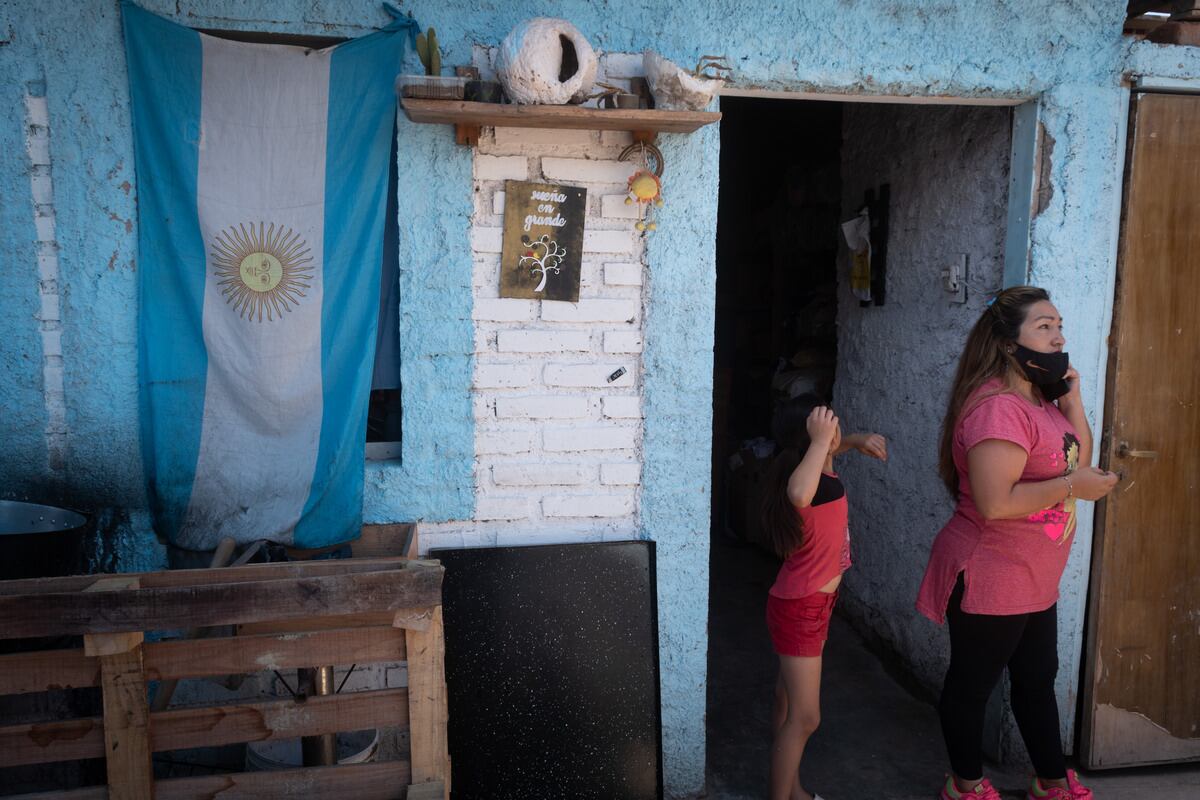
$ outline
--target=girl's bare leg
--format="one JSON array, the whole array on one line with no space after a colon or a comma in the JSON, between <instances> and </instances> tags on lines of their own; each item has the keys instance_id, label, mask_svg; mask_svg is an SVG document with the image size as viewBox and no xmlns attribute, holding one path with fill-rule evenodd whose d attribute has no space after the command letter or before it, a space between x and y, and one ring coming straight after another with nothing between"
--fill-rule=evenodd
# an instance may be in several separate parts
<instances>
[{"instance_id":1,"label":"girl's bare leg","mask_svg":"<svg viewBox=\"0 0 1200 800\"><path fill-rule=\"evenodd\" d=\"M786 720L788 706L786 690L783 680L782 673L779 674L775 687L775 693L772 712L772 732L773 739ZM798 771L789 800L811 800L811 797L802 791L800 785Z\"/></svg>"},{"instance_id":2,"label":"girl's bare leg","mask_svg":"<svg viewBox=\"0 0 1200 800\"><path fill-rule=\"evenodd\" d=\"M811 796L799 788L798 771L806 743L820 723L819 697L822 657L800 657L780 656L780 676L783 692L777 687L775 710L775 737L772 752L770 776L770 800L812 800Z\"/></svg>"}]
</instances>

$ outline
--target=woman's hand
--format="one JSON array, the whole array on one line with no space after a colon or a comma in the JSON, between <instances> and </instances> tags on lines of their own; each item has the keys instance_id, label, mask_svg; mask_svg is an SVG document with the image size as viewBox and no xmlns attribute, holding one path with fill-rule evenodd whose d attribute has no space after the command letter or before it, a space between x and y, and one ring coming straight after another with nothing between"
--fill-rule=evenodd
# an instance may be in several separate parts
<instances>
[{"instance_id":1,"label":"woman's hand","mask_svg":"<svg viewBox=\"0 0 1200 800\"><path fill-rule=\"evenodd\" d=\"M1115 473L1088 466L1079 469L1064 477L1070 482L1075 498L1091 501L1099 500L1111 492L1119 480L1119 476Z\"/></svg>"},{"instance_id":2,"label":"woman's hand","mask_svg":"<svg viewBox=\"0 0 1200 800\"><path fill-rule=\"evenodd\" d=\"M820 406L811 411L806 423L806 428L813 445L825 451L830 450L838 428L838 420L831 408Z\"/></svg>"},{"instance_id":3,"label":"woman's hand","mask_svg":"<svg viewBox=\"0 0 1200 800\"><path fill-rule=\"evenodd\" d=\"M1064 411L1069 408L1073 407L1082 408L1082 400L1080 386L1081 382L1079 373L1073 366L1069 366L1064 376L1064 380L1068 383L1068 392L1057 400L1059 408Z\"/></svg>"},{"instance_id":4,"label":"woman's hand","mask_svg":"<svg viewBox=\"0 0 1200 800\"><path fill-rule=\"evenodd\" d=\"M853 438L852 445L859 453L887 462L887 441L884 436L875 433L856 434Z\"/></svg>"}]
</instances>

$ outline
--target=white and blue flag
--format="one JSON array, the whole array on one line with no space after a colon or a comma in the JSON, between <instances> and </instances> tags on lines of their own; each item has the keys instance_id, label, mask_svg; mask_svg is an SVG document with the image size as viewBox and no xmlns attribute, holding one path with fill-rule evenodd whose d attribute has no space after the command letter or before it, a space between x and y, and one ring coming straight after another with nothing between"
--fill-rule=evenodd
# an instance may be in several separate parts
<instances>
[{"instance_id":1,"label":"white and blue flag","mask_svg":"<svg viewBox=\"0 0 1200 800\"><path fill-rule=\"evenodd\" d=\"M319 547L356 538L361 524L365 428L378 316L384 218L395 113L394 81L412 20L399 20L381 31L325 49L237 42L196 32L125 2L122 7L131 92L137 175L139 234L139 332L143 454L158 533L181 548L210 549L227 535L242 543L263 538L300 547Z\"/></svg>"}]
</instances>

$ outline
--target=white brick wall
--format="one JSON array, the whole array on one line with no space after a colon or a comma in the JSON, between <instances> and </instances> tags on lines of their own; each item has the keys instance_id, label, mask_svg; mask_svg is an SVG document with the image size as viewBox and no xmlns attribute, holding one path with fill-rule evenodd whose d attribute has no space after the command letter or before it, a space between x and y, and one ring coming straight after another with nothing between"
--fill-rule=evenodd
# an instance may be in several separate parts
<instances>
[{"instance_id":1,"label":"white brick wall","mask_svg":"<svg viewBox=\"0 0 1200 800\"><path fill-rule=\"evenodd\" d=\"M487 299L478 297L474 299L473 319L497 322L524 322L532 320L535 316L537 301L512 299Z\"/></svg>"},{"instance_id":2,"label":"white brick wall","mask_svg":"<svg viewBox=\"0 0 1200 800\"><path fill-rule=\"evenodd\" d=\"M629 396L616 396L604 397L602 401L603 417L617 419L638 419L642 417L640 397L635 395Z\"/></svg>"},{"instance_id":3,"label":"white brick wall","mask_svg":"<svg viewBox=\"0 0 1200 800\"><path fill-rule=\"evenodd\" d=\"M474 175L476 180L527 180L529 176L528 159L523 156L490 156L477 154L474 161Z\"/></svg>"},{"instance_id":4,"label":"white brick wall","mask_svg":"<svg viewBox=\"0 0 1200 800\"><path fill-rule=\"evenodd\" d=\"M471 238L474 254L473 283L476 362L472 388L476 420L476 519L422 526L423 546L501 545L621 539L637 535L641 462L642 416L640 395L643 304L644 243L631 224L636 211L624 205L624 184L634 165L616 160L629 135L604 135L598 132L502 128L484 132L474 158L475 204ZM507 179L555 182L586 187L589 193L579 303L498 298L505 187ZM641 55L609 61L619 79ZM489 54L480 50L475 60L485 63Z\"/></svg>"},{"instance_id":5,"label":"white brick wall","mask_svg":"<svg viewBox=\"0 0 1200 800\"><path fill-rule=\"evenodd\" d=\"M604 353L641 353L643 348L643 341L641 331L607 331L604 335Z\"/></svg>"},{"instance_id":6,"label":"white brick wall","mask_svg":"<svg viewBox=\"0 0 1200 800\"><path fill-rule=\"evenodd\" d=\"M578 184L598 183L603 184L625 184L638 165L633 161L600 160L548 157L541 159L541 173L547 180Z\"/></svg>"},{"instance_id":7,"label":"white brick wall","mask_svg":"<svg viewBox=\"0 0 1200 800\"><path fill-rule=\"evenodd\" d=\"M599 518L624 516L633 512L635 498L631 495L562 495L560 496L548 496L543 499L542 504L545 516L550 517Z\"/></svg>"},{"instance_id":8,"label":"white brick wall","mask_svg":"<svg viewBox=\"0 0 1200 800\"><path fill-rule=\"evenodd\" d=\"M64 469L68 433L62 348L62 305L60 295L58 249L52 170L50 122L47 97L27 94L25 98L26 150L29 170L31 210L34 219L37 245L38 281L35 287L39 293L40 307L38 316L42 345L43 402L48 417L45 432L49 466L54 472Z\"/></svg>"},{"instance_id":9,"label":"white brick wall","mask_svg":"<svg viewBox=\"0 0 1200 800\"><path fill-rule=\"evenodd\" d=\"M572 351L591 351L593 337L586 331L561 331L540 329L538 330L500 330L497 334L498 351L502 353L550 353Z\"/></svg>"},{"instance_id":10,"label":"white brick wall","mask_svg":"<svg viewBox=\"0 0 1200 800\"><path fill-rule=\"evenodd\" d=\"M636 203L625 203L628 198L628 194L609 194L602 197L602 216L606 217L624 219L636 219L638 215L638 209Z\"/></svg>"},{"instance_id":11,"label":"white brick wall","mask_svg":"<svg viewBox=\"0 0 1200 800\"><path fill-rule=\"evenodd\" d=\"M610 285L641 286L643 282L643 272L641 263L605 263L604 268L604 282Z\"/></svg>"},{"instance_id":12,"label":"white brick wall","mask_svg":"<svg viewBox=\"0 0 1200 800\"><path fill-rule=\"evenodd\" d=\"M547 386L562 387L589 387L602 388L606 386L615 387L631 387L633 383L633 373L629 371L631 365L612 363L589 363L576 365L552 364L546 366L543 373L543 381Z\"/></svg>"},{"instance_id":13,"label":"white brick wall","mask_svg":"<svg viewBox=\"0 0 1200 800\"><path fill-rule=\"evenodd\" d=\"M511 418L540 419L580 419L588 415L590 405L587 396L559 396L537 395L521 397L499 396L495 399L496 417L502 419Z\"/></svg>"},{"instance_id":14,"label":"white brick wall","mask_svg":"<svg viewBox=\"0 0 1200 800\"><path fill-rule=\"evenodd\" d=\"M637 485L640 481L641 465L637 463L615 463L601 465L601 484L606 485Z\"/></svg>"},{"instance_id":15,"label":"white brick wall","mask_svg":"<svg viewBox=\"0 0 1200 800\"><path fill-rule=\"evenodd\" d=\"M506 389L530 387L536 381L536 367L531 364L497 364L477 363L474 378L474 385L476 389Z\"/></svg>"},{"instance_id":16,"label":"white brick wall","mask_svg":"<svg viewBox=\"0 0 1200 800\"><path fill-rule=\"evenodd\" d=\"M585 230L583 248L585 253L636 253L640 251L641 245L640 239L634 230L632 224L625 229L613 230Z\"/></svg>"},{"instance_id":17,"label":"white brick wall","mask_svg":"<svg viewBox=\"0 0 1200 800\"><path fill-rule=\"evenodd\" d=\"M640 300L623 300L603 299L589 300L581 298L579 303L550 302L546 301L542 302L541 319L548 322L603 323L635 323L640 315L641 305Z\"/></svg>"}]
</instances>

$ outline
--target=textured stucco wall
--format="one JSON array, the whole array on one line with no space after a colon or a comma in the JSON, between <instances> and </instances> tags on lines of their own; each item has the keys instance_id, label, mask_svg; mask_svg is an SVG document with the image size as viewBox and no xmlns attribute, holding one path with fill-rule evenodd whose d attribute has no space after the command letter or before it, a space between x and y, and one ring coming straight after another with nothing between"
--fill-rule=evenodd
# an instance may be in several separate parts
<instances>
[{"instance_id":1,"label":"textured stucco wall","mask_svg":"<svg viewBox=\"0 0 1200 800\"><path fill-rule=\"evenodd\" d=\"M642 509L642 535L657 541L657 561L664 759L667 781L677 795L697 791L703 786L705 685L707 651L708 565L711 476L712 351L715 316L715 246L719 156L717 125L689 137L665 137L661 148L671 170L667 205L661 210L659 230L648 243L649 285L643 361L645 422Z\"/></svg>"},{"instance_id":2,"label":"textured stucco wall","mask_svg":"<svg viewBox=\"0 0 1200 800\"><path fill-rule=\"evenodd\" d=\"M49 474L45 407L43 399L43 353L36 238L29 166L25 146L29 125L24 109L28 88L22 78L37 83L34 70L23 70L19 55L9 47L0 47L0 75L12 77L0 80L0 106L10 111L0 116L0 138L9 149L0 176L0 222L0 307L3 311L0 340L0 439L4 452L0 457L0 486L10 497L38 496Z\"/></svg>"},{"instance_id":3,"label":"textured stucco wall","mask_svg":"<svg viewBox=\"0 0 1200 800\"><path fill-rule=\"evenodd\" d=\"M1043 94L1041 119L1048 134L1055 139L1053 173L1054 197L1032 225L1030 283L1047 289L1063 317L1068 349L1072 363L1081 375L1083 396L1096 443L1092 462L1098 463L1107 358L1107 337L1110 329L1125 152L1125 132L1129 98L1123 90L1104 87L1058 86ZM1074 722L1080 682L1084 622L1093 537L1094 503L1078 504L1077 537L1061 584L1058 694L1063 718L1064 740L1073 747Z\"/></svg>"},{"instance_id":4,"label":"textured stucco wall","mask_svg":"<svg viewBox=\"0 0 1200 800\"><path fill-rule=\"evenodd\" d=\"M9 112L0 123L0 222L0 361L5 371L0 393L0 494L68 495L77 505L127 510L106 514L117 564L144 566L158 557L148 526L137 443L136 360L136 198L125 69L116 0L0 2L0 92ZM1032 279L1052 289L1069 322L1073 356L1093 385L1088 406L1099 408L1107 316L1111 300L1125 98L1119 79L1125 70L1181 78L1200 76L1200 61L1189 48L1129 44L1119 36L1125 2L1014 0L1008 3L907 0L828 0L762 8L726 0L666 4L652 0L565 1L553 11L572 20L601 51L636 52L649 45L686 64L702 53L726 52L739 73L739 89L978 97L1041 97L1043 122L1057 143L1050 174L1055 198L1032 226ZM702 537L709 501L707 471L717 133L714 129L692 137L663 136L669 171L663 225L648 249L642 533L658 540L668 786L674 796L697 791L703 782L704 589L708 555ZM471 152L451 144L449 128L402 125L402 218L411 221L402 238L406 428L404 464L369 466L365 514L368 520L462 520L472 515L471 353ZM34 220L22 103L29 82L42 82L48 103L59 279L66 421L64 464L55 470L47 459L46 385ZM145 7L191 26L354 36L387 21L377 0L146 0ZM482 4L460 0L421 0L405 5L422 24L437 26L447 64L468 63L475 44L495 44L519 20L548 11L530 0ZM1081 608L1086 558L1074 560L1064 596ZM1085 549L1090 525L1082 518L1077 556Z\"/></svg>"},{"instance_id":5,"label":"textured stucco wall","mask_svg":"<svg viewBox=\"0 0 1200 800\"><path fill-rule=\"evenodd\" d=\"M848 219L861 207L864 190L887 183L891 186L886 305L862 308L850 294L844 266L840 268L838 330L839 342L834 404L848 430L875 430L889 438L889 462L883 463L849 453L838 466L848 485L855 566L846 577L845 606L851 615L904 655L916 677L929 687L939 687L949 657L946 633L917 613L913 605L933 538L951 514L953 505L937 476L937 445L946 398L965 336L1002 282L1012 112L1006 108L879 106L863 104L844 108L842 153L843 219ZM968 255L968 303L956 304L942 288L941 271L961 253Z\"/></svg>"},{"instance_id":6,"label":"textured stucco wall","mask_svg":"<svg viewBox=\"0 0 1200 800\"><path fill-rule=\"evenodd\" d=\"M402 459L398 462L368 462L364 496L364 521L371 522L418 520L439 521L469 517L472 507L473 417L468 393L474 344L471 317L471 262L467 248L471 211L471 151L456 145L438 126L415 125L399 114L398 125L400 336L403 424Z\"/></svg>"}]
</instances>

